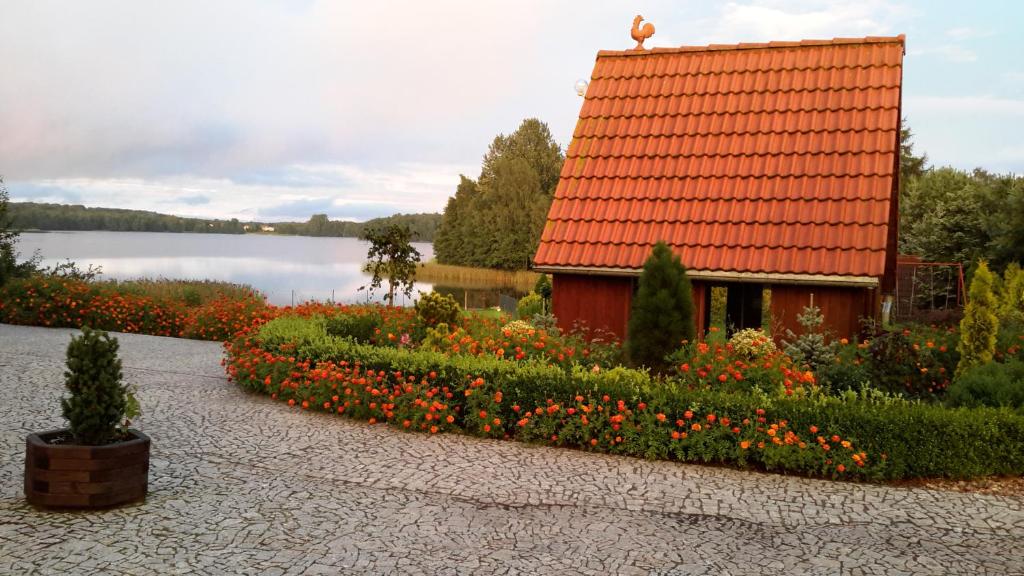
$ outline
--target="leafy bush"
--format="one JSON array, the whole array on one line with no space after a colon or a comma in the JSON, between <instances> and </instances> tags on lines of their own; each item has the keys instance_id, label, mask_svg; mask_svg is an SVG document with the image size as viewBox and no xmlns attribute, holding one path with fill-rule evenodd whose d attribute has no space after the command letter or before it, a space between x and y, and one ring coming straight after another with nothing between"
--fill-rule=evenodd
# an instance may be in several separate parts
<instances>
[{"instance_id":1,"label":"leafy bush","mask_svg":"<svg viewBox=\"0 0 1024 576\"><path fill-rule=\"evenodd\" d=\"M762 329L744 329L734 334L728 343L736 353L748 359L757 359L777 352L776 346L770 337Z\"/></svg>"},{"instance_id":2,"label":"leafy bush","mask_svg":"<svg viewBox=\"0 0 1024 576\"><path fill-rule=\"evenodd\" d=\"M457 324L461 314L461 310L456 300L450 295L443 295L437 292L426 293L420 292L420 298L415 305L416 313L425 326L435 326L442 323L450 325Z\"/></svg>"},{"instance_id":3,"label":"leafy bush","mask_svg":"<svg viewBox=\"0 0 1024 576\"><path fill-rule=\"evenodd\" d=\"M831 393L836 394L847 390L857 392L865 388L871 384L872 377L870 356L866 347L855 343L851 344L843 338L832 363L822 366L815 372L816 379L821 387Z\"/></svg>"},{"instance_id":4,"label":"leafy bush","mask_svg":"<svg viewBox=\"0 0 1024 576\"><path fill-rule=\"evenodd\" d=\"M532 291L517 302L517 318L528 321L535 316L544 312L544 299L538 294Z\"/></svg>"},{"instance_id":5,"label":"leafy bush","mask_svg":"<svg viewBox=\"0 0 1024 576\"><path fill-rule=\"evenodd\" d=\"M134 399L128 389L122 382L121 362L118 358L118 341L102 331L94 331L84 326L81 334L72 338L67 350L67 369L65 373L65 386L71 395L61 400L63 416L68 422L70 431L76 443L87 445L101 445L119 440L122 433L121 426L134 403Z\"/></svg>"},{"instance_id":6,"label":"leafy bush","mask_svg":"<svg viewBox=\"0 0 1024 576\"><path fill-rule=\"evenodd\" d=\"M1003 364L994 362L968 369L954 381L948 392L947 403L952 406L979 407L977 406L1006 407L1020 410L1024 408L1024 362L1014 360Z\"/></svg>"},{"instance_id":7,"label":"leafy bush","mask_svg":"<svg viewBox=\"0 0 1024 576\"><path fill-rule=\"evenodd\" d=\"M371 308L364 314L340 313L327 318L325 325L326 332L333 336L348 337L358 342L365 343L374 342L382 324L382 319L379 313Z\"/></svg>"},{"instance_id":8,"label":"leafy bush","mask_svg":"<svg viewBox=\"0 0 1024 576\"><path fill-rule=\"evenodd\" d=\"M635 366L646 366L657 372L664 372L670 367L665 358L684 342L695 341L694 305L692 298L692 286L679 257L663 242L657 242L645 263L639 281L639 286L632 303L632 309L627 328L626 353L628 360Z\"/></svg>"},{"instance_id":9,"label":"leafy bush","mask_svg":"<svg viewBox=\"0 0 1024 576\"><path fill-rule=\"evenodd\" d=\"M427 328L425 337L421 345L421 349L452 355L464 355L477 356L483 354L483 349L478 341L463 328L442 323L431 328Z\"/></svg>"},{"instance_id":10,"label":"leafy bush","mask_svg":"<svg viewBox=\"0 0 1024 576\"><path fill-rule=\"evenodd\" d=\"M816 385L813 373L801 371L785 354L777 351L759 358L750 359L746 354L739 354L731 345L711 344L704 341L685 345L669 357L674 366L676 380L691 390L741 391L746 392L757 391L762 394L777 396L805 395L811 392Z\"/></svg>"},{"instance_id":11,"label":"leafy bush","mask_svg":"<svg viewBox=\"0 0 1024 576\"><path fill-rule=\"evenodd\" d=\"M913 389L913 378L918 362L917 354L908 338L899 332L887 332L876 337L869 342L869 351L871 362L872 382L881 390L894 393L914 395L917 391Z\"/></svg>"},{"instance_id":12,"label":"leafy bush","mask_svg":"<svg viewBox=\"0 0 1024 576\"><path fill-rule=\"evenodd\" d=\"M961 339L958 347L961 357L957 369L958 376L970 367L981 365L992 361L995 350L998 327L998 319L995 314L996 302L993 292L993 277L985 261L980 261L970 285L968 302L960 325Z\"/></svg>"},{"instance_id":13,"label":"leafy bush","mask_svg":"<svg viewBox=\"0 0 1024 576\"><path fill-rule=\"evenodd\" d=\"M596 370L578 366L569 371L532 361L510 362L491 356L475 357L363 345L329 336L313 321L281 318L261 328L257 339L240 338L229 345L228 375L239 384L301 408L326 411L423 432L459 431L487 437L517 439L624 455L726 463L829 477L883 479L947 476L958 478L994 474L1024 473L1024 415L993 409L952 409L902 400L866 389L833 397L817 395L769 396L690 387L680 380L653 380L643 372L628 369Z\"/></svg>"}]
</instances>

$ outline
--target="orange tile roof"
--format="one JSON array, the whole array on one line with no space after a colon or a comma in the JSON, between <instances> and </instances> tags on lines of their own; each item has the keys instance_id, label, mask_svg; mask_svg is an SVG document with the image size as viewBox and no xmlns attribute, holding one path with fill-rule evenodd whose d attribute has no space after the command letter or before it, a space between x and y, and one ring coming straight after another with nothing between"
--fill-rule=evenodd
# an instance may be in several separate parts
<instances>
[{"instance_id":1,"label":"orange tile roof","mask_svg":"<svg viewBox=\"0 0 1024 576\"><path fill-rule=\"evenodd\" d=\"M897 156L904 37L900 36L642 50L599 52L534 263L538 269L585 268L639 270L656 241L667 241L693 271L875 277L883 274Z\"/></svg>"}]
</instances>

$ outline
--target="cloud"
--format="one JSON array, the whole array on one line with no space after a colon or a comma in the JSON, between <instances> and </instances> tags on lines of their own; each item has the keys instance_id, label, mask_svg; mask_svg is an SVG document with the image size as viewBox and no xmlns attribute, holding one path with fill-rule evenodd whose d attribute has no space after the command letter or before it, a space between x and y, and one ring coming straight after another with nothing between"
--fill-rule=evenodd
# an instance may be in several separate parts
<instances>
[{"instance_id":1,"label":"cloud","mask_svg":"<svg viewBox=\"0 0 1024 576\"><path fill-rule=\"evenodd\" d=\"M968 26L956 27L946 30L945 35L959 41L989 37L996 35L993 31L987 30L979 30L976 28Z\"/></svg>"},{"instance_id":2,"label":"cloud","mask_svg":"<svg viewBox=\"0 0 1024 576\"><path fill-rule=\"evenodd\" d=\"M918 48L909 51L912 56L937 55L948 61L958 63L975 62L977 59L977 55L974 51L957 44L946 44L932 47Z\"/></svg>"},{"instance_id":3,"label":"cloud","mask_svg":"<svg viewBox=\"0 0 1024 576\"><path fill-rule=\"evenodd\" d=\"M994 115L1015 117L1024 116L1024 99L1003 98L991 96L908 96L903 99L906 111L976 116L982 111L986 116Z\"/></svg>"},{"instance_id":4,"label":"cloud","mask_svg":"<svg viewBox=\"0 0 1024 576\"><path fill-rule=\"evenodd\" d=\"M259 181L183 176L139 178L61 178L29 182L13 181L8 184L13 199L55 202L71 202L94 206L150 210L184 216L215 218L238 218L244 220L305 220L314 213L327 213L334 219L364 220L400 212L433 212L441 209L458 184L460 172L472 174L477 167L441 164L409 163L386 169L368 169L360 166L331 164L307 164L285 167L277 171L275 177ZM291 186L292 181L305 181L305 186Z\"/></svg>"},{"instance_id":5,"label":"cloud","mask_svg":"<svg viewBox=\"0 0 1024 576\"><path fill-rule=\"evenodd\" d=\"M1000 161L1014 163L1020 166L1024 166L1024 146L1009 146L998 150L997 157Z\"/></svg>"},{"instance_id":6,"label":"cloud","mask_svg":"<svg viewBox=\"0 0 1024 576\"><path fill-rule=\"evenodd\" d=\"M908 96L904 98L903 111L915 135L916 149L926 151L932 164L940 166L949 165L964 169L982 167L995 172L1024 172L1024 159L1021 155L1018 127L1024 122L1024 100L987 95L967 96ZM920 146L921 142L927 142L927 146Z\"/></svg>"},{"instance_id":7,"label":"cloud","mask_svg":"<svg viewBox=\"0 0 1024 576\"><path fill-rule=\"evenodd\" d=\"M297 213L320 202L338 217L367 218L384 211L440 211L463 173L475 177L483 154L495 134L512 132L525 116L547 121L559 143L568 146L581 102L572 88L576 79L589 77L597 50L630 48L629 27L636 12L648 17L659 30L648 46L659 46L911 33L914 43L935 43L925 67L906 67L906 113L930 119L931 127L913 123L919 146L933 157L970 158L1009 147L998 138L977 139L983 122L1019 118L1020 72L993 73L968 42L991 34L974 21L960 19L911 0L759 0L712 3L646 0L630 5L611 0L580 2L465 2L457 0L363 2L306 1L253 3L241 0L146 3L123 0L89 3L38 0L5 4L0 24L0 165L13 194L47 201L130 207L193 216L253 219L277 210ZM977 62L956 70L974 73L968 82L940 71L925 79L917 71L944 61ZM949 135L944 110L963 120L963 135ZM978 84L1004 90L985 97L965 95ZM1019 133L1020 122L1003 125L1004 132ZM967 120L970 108L985 118ZM917 96L940 93L947 99Z\"/></svg>"},{"instance_id":8,"label":"cloud","mask_svg":"<svg viewBox=\"0 0 1024 576\"><path fill-rule=\"evenodd\" d=\"M193 206L198 205L209 204L211 200L210 200L209 196L203 195L195 195L191 196L186 196L178 198L177 201L184 204Z\"/></svg>"},{"instance_id":9,"label":"cloud","mask_svg":"<svg viewBox=\"0 0 1024 576\"><path fill-rule=\"evenodd\" d=\"M326 213L330 215L336 205L333 198L315 198L298 200L269 206L257 209L257 213L262 219L273 220L294 220L299 219L304 220L313 214Z\"/></svg>"},{"instance_id":10,"label":"cloud","mask_svg":"<svg viewBox=\"0 0 1024 576\"><path fill-rule=\"evenodd\" d=\"M8 182L7 186L11 201L18 202L30 202L76 204L81 203L81 195L71 190L65 189L59 186L29 182Z\"/></svg>"},{"instance_id":11,"label":"cloud","mask_svg":"<svg viewBox=\"0 0 1024 576\"><path fill-rule=\"evenodd\" d=\"M124 0L99 7L44 1L6 6L0 26L0 62L4 78L0 88L0 155L8 164L12 180L72 175L87 177L155 177L179 174L213 177L298 163L435 162L482 155L480 144L497 132L492 110L533 88L528 79L540 56L532 40L541 29L541 0L499 5L470 5L454 1L391 3L281 2L253 4L239 0L211 3L194 1L144 5Z\"/></svg>"},{"instance_id":12,"label":"cloud","mask_svg":"<svg viewBox=\"0 0 1024 576\"><path fill-rule=\"evenodd\" d=\"M852 37L895 33L891 26L909 12L902 4L877 0L834 0L823 2L783 2L766 0L747 3L731 2L723 4L718 13L702 19L693 29L705 31L703 37L705 41L730 43L751 41L794 40L848 36Z\"/></svg>"},{"instance_id":13,"label":"cloud","mask_svg":"<svg viewBox=\"0 0 1024 576\"><path fill-rule=\"evenodd\" d=\"M325 214L332 220L364 221L374 218L395 214L401 208L393 203L379 203L368 202L364 203L346 202L328 198L320 198L309 200L300 200L261 208L258 212L261 221L304 221L314 214Z\"/></svg>"}]
</instances>

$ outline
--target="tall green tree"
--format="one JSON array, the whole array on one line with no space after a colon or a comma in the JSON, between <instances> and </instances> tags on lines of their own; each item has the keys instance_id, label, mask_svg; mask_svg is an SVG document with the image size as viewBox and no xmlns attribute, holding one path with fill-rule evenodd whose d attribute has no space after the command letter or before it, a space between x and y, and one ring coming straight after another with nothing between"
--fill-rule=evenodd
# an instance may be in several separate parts
<instances>
[{"instance_id":1,"label":"tall green tree","mask_svg":"<svg viewBox=\"0 0 1024 576\"><path fill-rule=\"evenodd\" d=\"M547 126L537 119L526 119L513 134L496 136L484 158L480 177L476 182L462 175L455 196L448 201L438 232L435 253L440 263L507 269L522 269L527 267L537 247L564 158L560 148L553 139Z\"/></svg>"},{"instance_id":2,"label":"tall green tree","mask_svg":"<svg viewBox=\"0 0 1024 576\"><path fill-rule=\"evenodd\" d=\"M900 252L922 256L925 260L968 263L987 256L991 240L990 212L994 207L987 173L976 170L973 174L951 168L931 169L908 183L900 209Z\"/></svg>"},{"instance_id":3,"label":"tall green tree","mask_svg":"<svg viewBox=\"0 0 1024 576\"><path fill-rule=\"evenodd\" d=\"M914 179L923 175L926 169L927 161L927 154L915 155L913 150L914 146L912 141L913 137L913 133L907 124L905 119L901 119L900 130L900 194L903 191L905 186Z\"/></svg>"},{"instance_id":4,"label":"tall green tree","mask_svg":"<svg viewBox=\"0 0 1024 576\"><path fill-rule=\"evenodd\" d=\"M434 241L434 250L439 263L462 263L474 260L474 247L486 242L474 234L475 220L474 208L479 194L479 188L476 181L460 174L460 182L454 196L449 198Z\"/></svg>"},{"instance_id":5,"label":"tall green tree","mask_svg":"<svg viewBox=\"0 0 1024 576\"><path fill-rule=\"evenodd\" d=\"M420 261L421 256L417 249L412 246L412 234L408 227L393 224L384 227L367 230L363 238L371 243L367 254L369 271L373 275L368 289L371 293L382 285L384 280L388 282L387 304L393 307L396 292L400 291L410 298L414 284L417 265ZM363 286L360 290L368 288Z\"/></svg>"},{"instance_id":6,"label":"tall green tree","mask_svg":"<svg viewBox=\"0 0 1024 576\"><path fill-rule=\"evenodd\" d=\"M483 263L488 267L509 270L527 268L538 245L548 210L548 203L541 201L542 193L538 174L524 159L512 157L499 160L494 167L494 173L487 186L483 190L483 198L487 219L487 234L490 238L490 249Z\"/></svg>"},{"instance_id":7,"label":"tall green tree","mask_svg":"<svg viewBox=\"0 0 1024 576\"><path fill-rule=\"evenodd\" d=\"M0 286L4 285L7 281L13 278L26 276L32 273L37 268L37 260L33 258L21 263L18 262L18 254L16 246L20 232L15 228L9 213L9 195L1 175L0 177Z\"/></svg>"},{"instance_id":8,"label":"tall green tree","mask_svg":"<svg viewBox=\"0 0 1024 576\"><path fill-rule=\"evenodd\" d=\"M559 145L555 141L547 125L537 118L528 118L523 121L515 132L509 135L499 134L493 141L484 157L479 181L482 186L487 186L495 176L499 162L504 159L515 158L524 160L537 174L541 190L548 196L552 196L557 185L564 160L564 156Z\"/></svg>"},{"instance_id":9,"label":"tall green tree","mask_svg":"<svg viewBox=\"0 0 1024 576\"><path fill-rule=\"evenodd\" d=\"M662 372L669 367L665 358L685 341L693 342L696 334L692 285L680 260L664 242L658 242L643 267L628 324L625 351L631 363L636 366L646 366L657 372Z\"/></svg>"}]
</instances>

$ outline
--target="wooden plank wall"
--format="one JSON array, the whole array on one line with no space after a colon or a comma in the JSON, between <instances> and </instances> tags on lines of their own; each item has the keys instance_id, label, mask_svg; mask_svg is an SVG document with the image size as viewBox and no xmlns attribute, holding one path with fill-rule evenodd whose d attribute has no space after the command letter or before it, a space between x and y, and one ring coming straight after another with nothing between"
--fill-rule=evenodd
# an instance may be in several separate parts
<instances>
[{"instance_id":1,"label":"wooden plank wall","mask_svg":"<svg viewBox=\"0 0 1024 576\"><path fill-rule=\"evenodd\" d=\"M575 320L584 321L589 328L599 328L611 331L621 338L625 338L632 298L634 278L629 277L599 276L572 274L552 274L552 312L557 317L559 327L564 331L571 330Z\"/></svg>"},{"instance_id":2,"label":"wooden plank wall","mask_svg":"<svg viewBox=\"0 0 1024 576\"><path fill-rule=\"evenodd\" d=\"M825 319L824 328L837 337L850 337L861 333L860 318L865 317L877 317L875 310L875 290L859 288L792 285L772 285L771 309L772 313L773 336L779 337L785 335L786 328L798 334L803 328L798 324L796 316L801 313L804 307L810 305L813 293L813 303L821 309Z\"/></svg>"}]
</instances>

